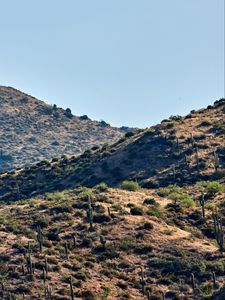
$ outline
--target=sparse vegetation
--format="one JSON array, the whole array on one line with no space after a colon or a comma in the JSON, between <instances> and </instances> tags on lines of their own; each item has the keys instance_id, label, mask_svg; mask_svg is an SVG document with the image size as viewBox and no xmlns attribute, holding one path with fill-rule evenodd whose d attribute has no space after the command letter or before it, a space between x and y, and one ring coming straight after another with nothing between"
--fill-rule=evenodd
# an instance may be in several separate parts
<instances>
[{"instance_id":1,"label":"sparse vegetation","mask_svg":"<svg viewBox=\"0 0 225 300\"><path fill-rule=\"evenodd\" d=\"M223 133L213 125L221 122L224 111L223 102L218 102L208 109L193 112L185 118L178 116L173 117L152 128L134 133L128 133L118 142L106 145L102 148L91 147L80 156L64 155L51 161L43 159L38 164L0 176L0 298L7 299L135 299L216 299L216 294L224 299L224 226L225 222L224 153L225 146ZM46 117L61 118L61 108L51 107L44 111ZM63 112L63 119L70 124L71 119ZM84 118L83 125L91 122L88 118ZM109 125L101 123L102 130ZM215 169L215 157L218 162ZM53 147L61 147L54 143Z\"/></svg>"},{"instance_id":2,"label":"sparse vegetation","mask_svg":"<svg viewBox=\"0 0 225 300\"><path fill-rule=\"evenodd\" d=\"M130 191L136 191L140 189L140 187L138 183L133 181L125 181L121 183L119 187L122 189Z\"/></svg>"}]
</instances>

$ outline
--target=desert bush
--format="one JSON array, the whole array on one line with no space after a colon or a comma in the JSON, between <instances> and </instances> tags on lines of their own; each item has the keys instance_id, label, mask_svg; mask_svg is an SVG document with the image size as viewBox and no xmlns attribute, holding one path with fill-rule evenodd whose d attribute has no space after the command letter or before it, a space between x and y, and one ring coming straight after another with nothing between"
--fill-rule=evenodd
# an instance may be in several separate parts
<instances>
[{"instance_id":1,"label":"desert bush","mask_svg":"<svg viewBox=\"0 0 225 300\"><path fill-rule=\"evenodd\" d=\"M225 134L225 125L223 121L218 121L214 123L211 130L217 133L218 134Z\"/></svg>"},{"instance_id":2,"label":"desert bush","mask_svg":"<svg viewBox=\"0 0 225 300\"><path fill-rule=\"evenodd\" d=\"M194 208L196 205L195 201L191 198L188 194L184 193L180 187L175 185L171 185L165 188L160 188L157 193L158 193L158 195L162 197L166 197L174 201L175 204L179 204L182 207L190 208Z\"/></svg>"},{"instance_id":3,"label":"desert bush","mask_svg":"<svg viewBox=\"0 0 225 300\"><path fill-rule=\"evenodd\" d=\"M120 241L119 249L124 251L128 251L134 249L136 247L136 243L135 239L129 236L125 236L127 237L122 238Z\"/></svg>"},{"instance_id":4,"label":"desert bush","mask_svg":"<svg viewBox=\"0 0 225 300\"><path fill-rule=\"evenodd\" d=\"M47 193L45 196L46 200L53 201L59 201L63 199L64 197L63 193L55 192L57 193Z\"/></svg>"},{"instance_id":5,"label":"desert bush","mask_svg":"<svg viewBox=\"0 0 225 300\"><path fill-rule=\"evenodd\" d=\"M131 207L130 210L130 214L133 215L137 215L135 216L139 215L143 215L143 209L141 207L133 206L135 207Z\"/></svg>"},{"instance_id":6,"label":"desert bush","mask_svg":"<svg viewBox=\"0 0 225 300\"><path fill-rule=\"evenodd\" d=\"M93 221L96 223L100 223L109 222L111 220L110 216L104 214L98 213L99 214L95 214L93 217Z\"/></svg>"},{"instance_id":7,"label":"desert bush","mask_svg":"<svg viewBox=\"0 0 225 300\"><path fill-rule=\"evenodd\" d=\"M174 121L178 121L182 120L182 116L176 115L171 115L169 118L169 120Z\"/></svg>"},{"instance_id":8,"label":"desert bush","mask_svg":"<svg viewBox=\"0 0 225 300\"><path fill-rule=\"evenodd\" d=\"M54 214L65 213L71 213L73 210L71 206L66 204L63 204L56 206L50 209L50 214Z\"/></svg>"},{"instance_id":9,"label":"desert bush","mask_svg":"<svg viewBox=\"0 0 225 300\"><path fill-rule=\"evenodd\" d=\"M212 196L218 193L223 192L225 191L225 185L220 183L216 181L200 181L196 183L196 188L207 193Z\"/></svg>"},{"instance_id":10,"label":"desert bush","mask_svg":"<svg viewBox=\"0 0 225 300\"><path fill-rule=\"evenodd\" d=\"M94 294L95 293L89 290L85 290L84 292L83 290L81 294L82 298L82 299L89 300L97 300L96 295Z\"/></svg>"},{"instance_id":11,"label":"desert bush","mask_svg":"<svg viewBox=\"0 0 225 300\"><path fill-rule=\"evenodd\" d=\"M133 181L125 181L121 183L119 187L124 190L132 191L136 191L140 189L140 187L138 183Z\"/></svg>"},{"instance_id":12,"label":"desert bush","mask_svg":"<svg viewBox=\"0 0 225 300\"><path fill-rule=\"evenodd\" d=\"M127 132L125 135L126 138L129 138L135 135L134 134L133 132Z\"/></svg>"},{"instance_id":13,"label":"desert bush","mask_svg":"<svg viewBox=\"0 0 225 300\"><path fill-rule=\"evenodd\" d=\"M82 200L86 200L86 201L90 199L90 200L94 200L96 196L90 189L85 189L85 190L78 194L78 197Z\"/></svg>"},{"instance_id":14,"label":"desert bush","mask_svg":"<svg viewBox=\"0 0 225 300\"><path fill-rule=\"evenodd\" d=\"M204 126L202 127L206 126L210 126L212 124L210 120L204 119L206 120L203 120L200 124L200 126Z\"/></svg>"},{"instance_id":15,"label":"desert bush","mask_svg":"<svg viewBox=\"0 0 225 300\"><path fill-rule=\"evenodd\" d=\"M148 222L144 223L145 224L141 227L144 229L148 230L152 230L154 227L152 223Z\"/></svg>"},{"instance_id":16,"label":"desert bush","mask_svg":"<svg viewBox=\"0 0 225 300\"><path fill-rule=\"evenodd\" d=\"M153 247L151 244L146 244L148 245L137 245L134 250L135 253L139 255L146 254L150 253L151 251L152 253Z\"/></svg>"},{"instance_id":17,"label":"desert bush","mask_svg":"<svg viewBox=\"0 0 225 300\"><path fill-rule=\"evenodd\" d=\"M162 215L162 211L156 207L154 206L150 206L148 209L147 214L151 216L156 216L154 217L160 218Z\"/></svg>"},{"instance_id":18,"label":"desert bush","mask_svg":"<svg viewBox=\"0 0 225 300\"><path fill-rule=\"evenodd\" d=\"M159 206L159 205L156 201L156 200L152 198L148 198L144 200L143 204L150 205Z\"/></svg>"},{"instance_id":19,"label":"desert bush","mask_svg":"<svg viewBox=\"0 0 225 300\"><path fill-rule=\"evenodd\" d=\"M203 295L209 297L207 296L212 296L213 290L213 286L212 282L206 282L201 286L201 290Z\"/></svg>"},{"instance_id":20,"label":"desert bush","mask_svg":"<svg viewBox=\"0 0 225 300\"><path fill-rule=\"evenodd\" d=\"M33 224L32 227L35 228L39 227L44 228L48 227L51 220L48 216L35 216L33 220Z\"/></svg>"},{"instance_id":21,"label":"desert bush","mask_svg":"<svg viewBox=\"0 0 225 300\"><path fill-rule=\"evenodd\" d=\"M94 189L98 192L105 192L109 189L108 188L107 184L103 182L104 183L101 183L95 186Z\"/></svg>"}]
</instances>

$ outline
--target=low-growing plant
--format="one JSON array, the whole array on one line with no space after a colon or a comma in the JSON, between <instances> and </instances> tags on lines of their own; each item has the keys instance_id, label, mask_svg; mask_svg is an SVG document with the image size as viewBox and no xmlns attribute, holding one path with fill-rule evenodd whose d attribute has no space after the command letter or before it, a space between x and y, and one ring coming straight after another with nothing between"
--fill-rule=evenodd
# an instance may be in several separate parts
<instances>
[{"instance_id":1,"label":"low-growing plant","mask_svg":"<svg viewBox=\"0 0 225 300\"><path fill-rule=\"evenodd\" d=\"M122 182L119 186L121 189L131 191L138 191L140 188L139 184L137 182L131 181L126 181Z\"/></svg>"},{"instance_id":2,"label":"low-growing plant","mask_svg":"<svg viewBox=\"0 0 225 300\"><path fill-rule=\"evenodd\" d=\"M137 215L135 216L139 215L143 215L143 209L141 207L133 206L135 207L131 207L130 210L130 214L133 215Z\"/></svg>"}]
</instances>

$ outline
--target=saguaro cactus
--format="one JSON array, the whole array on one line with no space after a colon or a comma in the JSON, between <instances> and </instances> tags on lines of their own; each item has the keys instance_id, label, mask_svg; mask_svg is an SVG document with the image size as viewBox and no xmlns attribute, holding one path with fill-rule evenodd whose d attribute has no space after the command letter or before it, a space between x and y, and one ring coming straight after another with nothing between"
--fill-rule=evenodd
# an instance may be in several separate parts
<instances>
[{"instance_id":1,"label":"saguaro cactus","mask_svg":"<svg viewBox=\"0 0 225 300\"><path fill-rule=\"evenodd\" d=\"M73 285L72 282L72 278L71 276L69 281L70 285L70 290L71 300L72 300L76 299L74 297Z\"/></svg>"},{"instance_id":2,"label":"saguaro cactus","mask_svg":"<svg viewBox=\"0 0 225 300\"><path fill-rule=\"evenodd\" d=\"M88 205L88 209L87 213L88 219L90 226L90 230L94 229L93 228L93 209L90 197L88 201L89 202Z\"/></svg>"},{"instance_id":3,"label":"saguaro cactus","mask_svg":"<svg viewBox=\"0 0 225 300\"><path fill-rule=\"evenodd\" d=\"M176 146L178 154L180 154L180 146L179 139L177 136L176 141Z\"/></svg>"},{"instance_id":4,"label":"saguaro cactus","mask_svg":"<svg viewBox=\"0 0 225 300\"><path fill-rule=\"evenodd\" d=\"M44 266L46 274L46 279L48 275L48 263L46 255L45 258L45 266Z\"/></svg>"},{"instance_id":5,"label":"saguaro cactus","mask_svg":"<svg viewBox=\"0 0 225 300\"><path fill-rule=\"evenodd\" d=\"M212 272L213 285L214 289L215 289L217 285L216 282L216 277L215 272Z\"/></svg>"},{"instance_id":6,"label":"saguaro cactus","mask_svg":"<svg viewBox=\"0 0 225 300\"><path fill-rule=\"evenodd\" d=\"M105 237L101 235L100 236L100 241L102 246L105 252L106 241Z\"/></svg>"},{"instance_id":7,"label":"saguaro cactus","mask_svg":"<svg viewBox=\"0 0 225 300\"><path fill-rule=\"evenodd\" d=\"M109 217L110 216L111 218L111 212L110 207L107 207Z\"/></svg>"},{"instance_id":8,"label":"saguaro cactus","mask_svg":"<svg viewBox=\"0 0 225 300\"><path fill-rule=\"evenodd\" d=\"M196 287L195 278L194 274L192 272L191 274L191 283L193 291L194 291Z\"/></svg>"},{"instance_id":9,"label":"saguaro cactus","mask_svg":"<svg viewBox=\"0 0 225 300\"><path fill-rule=\"evenodd\" d=\"M198 171L199 171L199 157L198 148L196 147L195 151L195 155L196 163Z\"/></svg>"},{"instance_id":10,"label":"saguaro cactus","mask_svg":"<svg viewBox=\"0 0 225 300\"><path fill-rule=\"evenodd\" d=\"M214 165L215 171L217 171L219 167L219 157L217 153L216 152L216 151L213 152L214 158Z\"/></svg>"},{"instance_id":11,"label":"saguaro cactus","mask_svg":"<svg viewBox=\"0 0 225 300\"><path fill-rule=\"evenodd\" d=\"M47 276L46 275L46 271L44 266L42 270L43 276L44 285L45 285Z\"/></svg>"},{"instance_id":12,"label":"saguaro cactus","mask_svg":"<svg viewBox=\"0 0 225 300\"><path fill-rule=\"evenodd\" d=\"M202 217L205 218L205 196L203 192L199 201L202 209Z\"/></svg>"},{"instance_id":13,"label":"saguaro cactus","mask_svg":"<svg viewBox=\"0 0 225 300\"><path fill-rule=\"evenodd\" d=\"M73 248L76 248L77 246L77 239L76 234L73 234L72 236L73 244Z\"/></svg>"},{"instance_id":14,"label":"saguaro cactus","mask_svg":"<svg viewBox=\"0 0 225 300\"><path fill-rule=\"evenodd\" d=\"M45 286L45 296L46 300L52 300L52 291L50 287L49 289L48 285L46 288Z\"/></svg>"},{"instance_id":15,"label":"saguaro cactus","mask_svg":"<svg viewBox=\"0 0 225 300\"><path fill-rule=\"evenodd\" d=\"M224 248L224 233L221 219L220 218L217 211L216 210L213 214L214 228L215 237L221 253L223 252Z\"/></svg>"},{"instance_id":16,"label":"saguaro cactus","mask_svg":"<svg viewBox=\"0 0 225 300\"><path fill-rule=\"evenodd\" d=\"M69 258L68 251L68 245L67 241L64 245L65 249L65 253L67 260Z\"/></svg>"},{"instance_id":17,"label":"saguaro cactus","mask_svg":"<svg viewBox=\"0 0 225 300\"><path fill-rule=\"evenodd\" d=\"M26 257L27 269L27 271L29 275L29 278L32 282L34 279L34 271L32 259L31 254L30 252Z\"/></svg>"},{"instance_id":18,"label":"saguaro cactus","mask_svg":"<svg viewBox=\"0 0 225 300\"><path fill-rule=\"evenodd\" d=\"M172 166L172 169L174 180L176 176L176 167L174 163Z\"/></svg>"},{"instance_id":19,"label":"saguaro cactus","mask_svg":"<svg viewBox=\"0 0 225 300\"><path fill-rule=\"evenodd\" d=\"M43 246L43 235L42 231L40 227L38 227L37 230L37 240L39 245L39 249L41 253L42 252Z\"/></svg>"},{"instance_id":20,"label":"saguaro cactus","mask_svg":"<svg viewBox=\"0 0 225 300\"><path fill-rule=\"evenodd\" d=\"M145 294L145 290L146 282L144 276L143 268L141 266L141 277L140 282L142 287L142 291L143 295Z\"/></svg>"},{"instance_id":21,"label":"saguaro cactus","mask_svg":"<svg viewBox=\"0 0 225 300\"><path fill-rule=\"evenodd\" d=\"M195 144L194 146L194 140L192 132L190 135L190 140L192 148L194 148Z\"/></svg>"}]
</instances>

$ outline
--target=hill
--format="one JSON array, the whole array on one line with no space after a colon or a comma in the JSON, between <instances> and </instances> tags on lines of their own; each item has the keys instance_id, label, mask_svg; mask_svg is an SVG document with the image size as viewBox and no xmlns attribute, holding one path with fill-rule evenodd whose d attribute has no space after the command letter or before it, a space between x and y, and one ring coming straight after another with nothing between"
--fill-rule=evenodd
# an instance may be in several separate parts
<instances>
[{"instance_id":1,"label":"hill","mask_svg":"<svg viewBox=\"0 0 225 300\"><path fill-rule=\"evenodd\" d=\"M214 182L202 182L195 185L188 185L182 188L175 186L150 190L142 189L131 191L108 188L103 184L90 189L81 187L56 193L48 193L43 196L11 203L0 204L0 281L1 285L0 292L1 299L47 299L62 300L71 299L98 300L103 299L164 300L224 299L225 271L224 246L217 243L212 214L217 209L224 223L225 185ZM204 191L205 201L204 217L199 202Z\"/></svg>"},{"instance_id":2,"label":"hill","mask_svg":"<svg viewBox=\"0 0 225 300\"><path fill-rule=\"evenodd\" d=\"M111 186L116 186L124 180L137 180L144 188L155 188L175 183L180 185L195 182L199 180L212 180L217 179L224 180L225 156L225 125L224 121L225 107L225 100L221 99L208 108L190 112L186 117L174 116L167 120L163 120L162 123L146 130L141 130L136 133L128 133L117 142L111 145L106 145L100 149L88 150L78 157L72 156L66 156L60 159L54 159L50 162L44 161L33 166L4 175L0 176L0 199L12 200L32 197L39 194L73 187L77 185L93 186L101 182L105 182Z\"/></svg>"},{"instance_id":3,"label":"hill","mask_svg":"<svg viewBox=\"0 0 225 300\"><path fill-rule=\"evenodd\" d=\"M49 105L35 98L10 87L0 86L0 171L11 170L19 167L23 167L45 159L49 159L67 154L79 154L85 150L89 149L95 146L101 146L109 142L115 141L122 137L129 129L125 127L121 128L114 128L103 121L99 122L91 120L86 116L73 116L69 108L65 110L54 105Z\"/></svg>"},{"instance_id":4,"label":"hill","mask_svg":"<svg viewBox=\"0 0 225 300\"><path fill-rule=\"evenodd\" d=\"M225 99L220 99L207 108L192 112L185 117L173 116L154 127L134 133L128 133L116 143L104 146L100 149L87 150L79 156L67 156L49 161L43 161L23 169L0 175L0 296L4 299L45 299L64 300L68 299L101 300L127 299L170 300L218 300L225 299L225 251L224 236L225 214L225 129L224 125Z\"/></svg>"}]
</instances>

